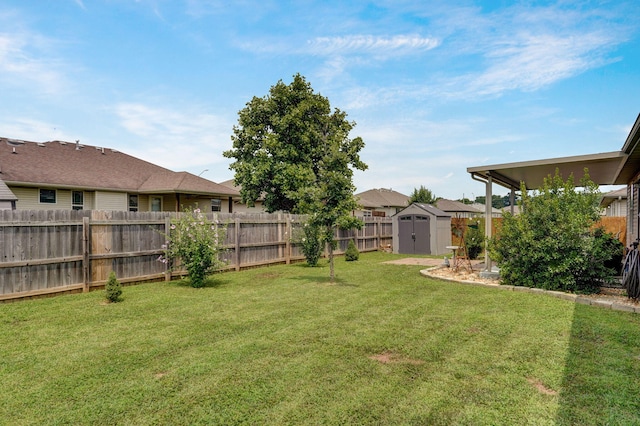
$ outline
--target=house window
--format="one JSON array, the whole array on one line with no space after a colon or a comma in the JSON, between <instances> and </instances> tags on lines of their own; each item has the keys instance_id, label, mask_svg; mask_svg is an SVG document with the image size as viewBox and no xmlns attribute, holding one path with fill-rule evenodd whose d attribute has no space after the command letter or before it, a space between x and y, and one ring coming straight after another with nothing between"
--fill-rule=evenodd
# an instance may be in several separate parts
<instances>
[{"instance_id":1,"label":"house window","mask_svg":"<svg viewBox=\"0 0 640 426\"><path fill-rule=\"evenodd\" d=\"M138 195L133 194L129 194L128 199L128 203L129 211L132 212L137 212L138 210Z\"/></svg>"},{"instance_id":2,"label":"house window","mask_svg":"<svg viewBox=\"0 0 640 426\"><path fill-rule=\"evenodd\" d=\"M83 210L84 203L83 202L83 191L72 191L72 209L75 210Z\"/></svg>"},{"instance_id":3,"label":"house window","mask_svg":"<svg viewBox=\"0 0 640 426\"><path fill-rule=\"evenodd\" d=\"M369 210L365 210L361 213L363 213L363 217L372 217L372 212Z\"/></svg>"},{"instance_id":4,"label":"house window","mask_svg":"<svg viewBox=\"0 0 640 426\"><path fill-rule=\"evenodd\" d=\"M56 190L52 189L40 189L39 196L40 203L52 204L56 204Z\"/></svg>"},{"instance_id":5,"label":"house window","mask_svg":"<svg viewBox=\"0 0 640 426\"><path fill-rule=\"evenodd\" d=\"M151 211L158 212L162 211L162 198L160 197L151 197Z\"/></svg>"},{"instance_id":6,"label":"house window","mask_svg":"<svg viewBox=\"0 0 640 426\"><path fill-rule=\"evenodd\" d=\"M222 204L220 199L212 199L211 202L212 210L210 211L215 212L220 212L221 210Z\"/></svg>"}]
</instances>

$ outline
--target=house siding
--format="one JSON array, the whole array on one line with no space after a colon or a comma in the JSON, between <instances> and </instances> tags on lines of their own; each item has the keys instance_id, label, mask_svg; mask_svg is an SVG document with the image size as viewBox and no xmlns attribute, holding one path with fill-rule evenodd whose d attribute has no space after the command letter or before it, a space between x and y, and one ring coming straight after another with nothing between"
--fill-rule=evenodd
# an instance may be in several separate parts
<instances>
[{"instance_id":1,"label":"house siding","mask_svg":"<svg viewBox=\"0 0 640 426\"><path fill-rule=\"evenodd\" d=\"M56 189L56 204L39 203L39 188L21 187L10 187L18 199L15 207L20 210L64 210L72 208L72 190L62 189ZM83 210L128 211L128 193L108 191L83 191ZM183 207L192 209L197 206L207 212L211 212L211 197L192 197L187 199L184 195L180 198L181 206L177 205L178 201L175 194L157 195L162 198L162 211L180 211ZM150 201L154 194L138 194L138 212L150 211ZM250 209L243 205L235 204L232 211L264 212L262 208ZM221 213L229 213L229 197L221 197Z\"/></svg>"},{"instance_id":2,"label":"house siding","mask_svg":"<svg viewBox=\"0 0 640 426\"><path fill-rule=\"evenodd\" d=\"M150 199L148 195L144 195L140 194L139 196L138 194L138 211L143 212L150 211Z\"/></svg>"},{"instance_id":3,"label":"house siding","mask_svg":"<svg viewBox=\"0 0 640 426\"><path fill-rule=\"evenodd\" d=\"M96 209L95 208L95 191L84 191L84 204L83 209L88 210Z\"/></svg>"},{"instance_id":4,"label":"house siding","mask_svg":"<svg viewBox=\"0 0 640 426\"><path fill-rule=\"evenodd\" d=\"M254 207L250 207L240 202L233 202L233 211L231 212L238 213L264 213L265 211L264 207L261 201L256 201Z\"/></svg>"},{"instance_id":5,"label":"house siding","mask_svg":"<svg viewBox=\"0 0 640 426\"><path fill-rule=\"evenodd\" d=\"M38 201L38 190L34 188L16 187L11 187L12 192L15 194L18 199L16 203L16 209L23 210L39 210L40 208Z\"/></svg>"},{"instance_id":6,"label":"house siding","mask_svg":"<svg viewBox=\"0 0 640 426\"><path fill-rule=\"evenodd\" d=\"M128 211L128 198L126 193L111 192L101 191L96 191L95 196L95 210L116 211Z\"/></svg>"},{"instance_id":7,"label":"house siding","mask_svg":"<svg viewBox=\"0 0 640 426\"><path fill-rule=\"evenodd\" d=\"M56 189L56 203L40 203L40 188L12 187L11 190L18 198L16 205L16 209L23 210L48 210L71 209L71 190L66 190Z\"/></svg>"},{"instance_id":8,"label":"house siding","mask_svg":"<svg viewBox=\"0 0 640 426\"><path fill-rule=\"evenodd\" d=\"M605 216L612 217L618 217L625 216L627 211L627 203L626 198L622 200L616 200L611 203L605 210Z\"/></svg>"},{"instance_id":9,"label":"house siding","mask_svg":"<svg viewBox=\"0 0 640 426\"><path fill-rule=\"evenodd\" d=\"M163 211L178 211L180 210L177 205L177 197L174 193L170 195L164 195L162 198L162 205Z\"/></svg>"}]
</instances>

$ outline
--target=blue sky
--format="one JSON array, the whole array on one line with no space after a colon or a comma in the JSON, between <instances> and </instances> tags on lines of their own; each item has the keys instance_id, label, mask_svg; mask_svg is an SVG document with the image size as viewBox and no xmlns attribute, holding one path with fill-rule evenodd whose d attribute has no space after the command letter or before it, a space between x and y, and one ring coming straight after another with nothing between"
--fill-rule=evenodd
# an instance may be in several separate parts
<instances>
[{"instance_id":1,"label":"blue sky","mask_svg":"<svg viewBox=\"0 0 640 426\"><path fill-rule=\"evenodd\" d=\"M408 195L422 184L439 196L452 199L484 195L484 185L469 178L467 167L619 150L640 110L640 40L637 1L485 1L475 0L411 1L329 1L107 0L4 0L0 5L0 136L35 141L66 140L113 148L177 171L186 170L217 182L234 177L222 152L231 147L230 137L238 112L254 96L264 96L279 79L288 84L296 72L304 75L314 88L357 123L352 136L361 136L367 144L361 154L369 169L354 176L358 192L373 188L392 188ZM493 193L506 194L506 190L496 186Z\"/></svg>"}]
</instances>

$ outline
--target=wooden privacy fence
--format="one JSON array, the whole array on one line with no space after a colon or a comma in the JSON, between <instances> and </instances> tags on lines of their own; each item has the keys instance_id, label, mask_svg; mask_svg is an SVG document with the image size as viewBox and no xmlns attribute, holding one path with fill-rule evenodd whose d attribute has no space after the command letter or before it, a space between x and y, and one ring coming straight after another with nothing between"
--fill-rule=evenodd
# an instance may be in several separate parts
<instances>
[{"instance_id":1,"label":"wooden privacy fence","mask_svg":"<svg viewBox=\"0 0 640 426\"><path fill-rule=\"evenodd\" d=\"M164 252L162 248L172 220L177 214L172 212L123 212L55 210L41 211L0 210L0 301L63 292L85 291L104 286L110 272L115 271L120 283L130 283L165 279L185 275L185 271L168 271L166 264L157 260ZM208 218L227 225L224 259L228 262L225 269L238 270L244 268L295 261L304 259L300 245L296 242L304 216L284 214L237 214L209 213ZM354 239L360 251L372 251L392 245L392 223L390 218L365 218L365 226L359 230L337 230L338 248L337 255L345 251L349 240Z\"/></svg>"},{"instance_id":2,"label":"wooden privacy fence","mask_svg":"<svg viewBox=\"0 0 640 426\"><path fill-rule=\"evenodd\" d=\"M612 234L626 246L626 225L627 221L625 217L601 216L595 226L602 226L607 232ZM455 227L460 225L465 232L469 224L478 224L483 231L484 235L484 217L472 218L454 218L452 220L452 245L459 245L459 238L454 231ZM501 218L492 218L492 236L499 234L503 219Z\"/></svg>"}]
</instances>

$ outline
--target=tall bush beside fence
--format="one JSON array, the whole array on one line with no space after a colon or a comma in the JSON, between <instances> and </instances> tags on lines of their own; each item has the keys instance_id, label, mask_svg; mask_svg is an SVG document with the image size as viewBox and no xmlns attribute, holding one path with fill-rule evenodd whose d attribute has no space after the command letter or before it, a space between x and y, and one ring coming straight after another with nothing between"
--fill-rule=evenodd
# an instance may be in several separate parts
<instances>
[{"instance_id":1,"label":"tall bush beside fence","mask_svg":"<svg viewBox=\"0 0 640 426\"><path fill-rule=\"evenodd\" d=\"M186 274L186 270L169 272L167 265L157 260L164 252L165 235L176 212L122 212L57 210L53 211L22 211L0 210L0 300L4 300L66 292L87 291L105 286L110 272L114 270L121 284L168 279ZM236 270L277 263L287 263L304 260L301 248L292 238L294 231L303 221L303 216L284 214L244 214L208 213L207 218L228 224L224 245L226 249L222 259L228 264L224 269ZM367 218L362 230L336 231L339 243L337 253L345 252L349 239L354 239L360 251L373 251L392 242L391 218Z\"/></svg>"}]
</instances>

